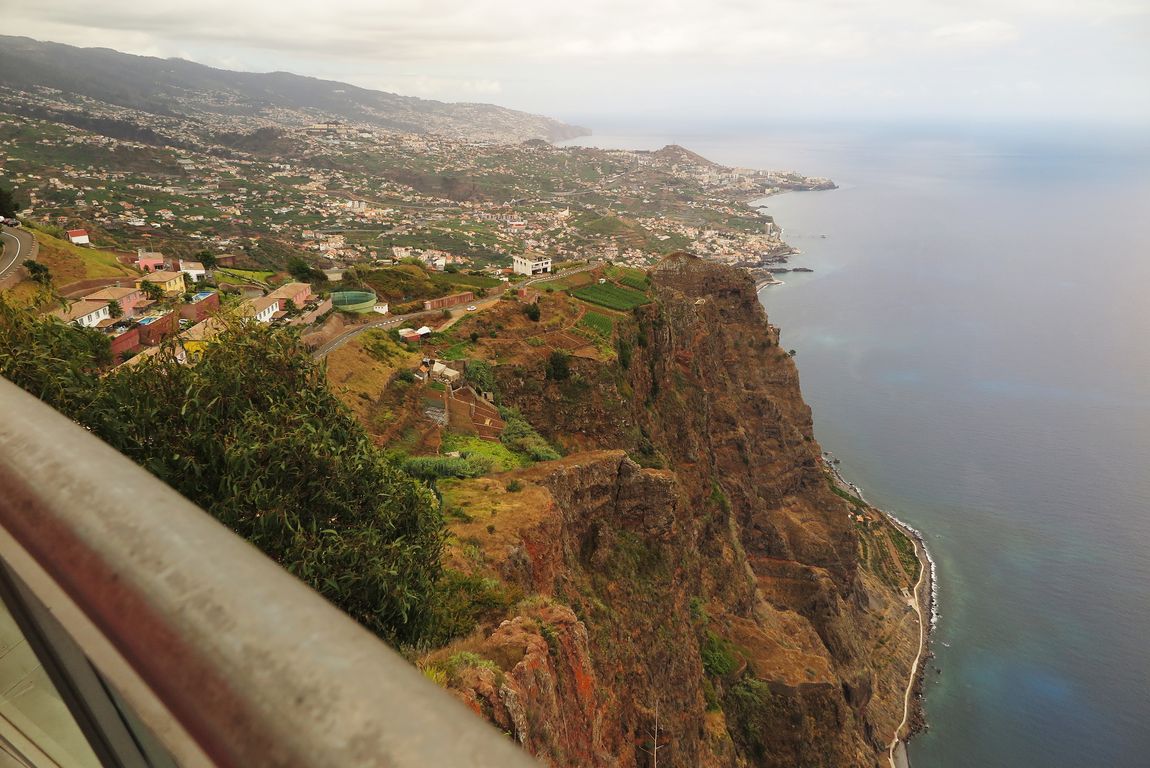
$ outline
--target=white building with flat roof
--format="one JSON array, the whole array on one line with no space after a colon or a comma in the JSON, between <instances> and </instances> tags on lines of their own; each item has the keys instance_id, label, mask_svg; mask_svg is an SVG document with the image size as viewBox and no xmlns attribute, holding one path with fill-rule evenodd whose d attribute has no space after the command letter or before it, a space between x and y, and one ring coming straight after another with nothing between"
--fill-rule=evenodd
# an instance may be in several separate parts
<instances>
[{"instance_id":1,"label":"white building with flat roof","mask_svg":"<svg viewBox=\"0 0 1150 768\"><path fill-rule=\"evenodd\" d=\"M527 254L521 255L517 254L513 256L513 270L516 274L529 275L536 275L546 273L552 272L552 258L536 254Z\"/></svg>"}]
</instances>

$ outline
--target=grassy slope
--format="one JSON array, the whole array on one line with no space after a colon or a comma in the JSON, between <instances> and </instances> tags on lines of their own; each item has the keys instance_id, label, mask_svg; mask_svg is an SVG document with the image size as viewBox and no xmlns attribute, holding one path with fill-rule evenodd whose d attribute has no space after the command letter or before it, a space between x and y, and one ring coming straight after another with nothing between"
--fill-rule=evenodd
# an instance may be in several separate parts
<instances>
[{"instance_id":1,"label":"grassy slope","mask_svg":"<svg viewBox=\"0 0 1150 768\"><path fill-rule=\"evenodd\" d=\"M138 276L138 271L119 262L113 252L81 247L38 231L34 233L39 245L38 261L48 267L51 273L54 285L58 287L86 279L106 278L122 276L128 278ZM35 299L39 286L29 280L24 280L8 290L9 297L18 304L30 304Z\"/></svg>"}]
</instances>

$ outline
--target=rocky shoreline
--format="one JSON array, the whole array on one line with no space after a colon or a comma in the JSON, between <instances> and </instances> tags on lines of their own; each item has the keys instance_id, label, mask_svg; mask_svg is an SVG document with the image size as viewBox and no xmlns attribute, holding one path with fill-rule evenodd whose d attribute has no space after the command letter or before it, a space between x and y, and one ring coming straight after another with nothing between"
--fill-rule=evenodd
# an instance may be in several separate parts
<instances>
[{"instance_id":1,"label":"rocky shoreline","mask_svg":"<svg viewBox=\"0 0 1150 768\"><path fill-rule=\"evenodd\" d=\"M840 489L853 495L867 504L868 508L909 537L915 543L915 553L925 578L920 580L914 598L919 608L920 616L929 618L922 625L922 639L912 679L908 683L912 704L907 715L904 736L891 746L891 764L893 768L909 765L905 752L905 745L916 734L926 730L927 724L923 707L923 688L927 661L933 656L930 647L931 636L938 620L937 601L937 566L930 553L922 533L889 512L874 506L867 500L859 487L845 478L837 467L837 461L830 452L823 450L824 464ZM900 754L897 763L894 756L897 750Z\"/></svg>"}]
</instances>

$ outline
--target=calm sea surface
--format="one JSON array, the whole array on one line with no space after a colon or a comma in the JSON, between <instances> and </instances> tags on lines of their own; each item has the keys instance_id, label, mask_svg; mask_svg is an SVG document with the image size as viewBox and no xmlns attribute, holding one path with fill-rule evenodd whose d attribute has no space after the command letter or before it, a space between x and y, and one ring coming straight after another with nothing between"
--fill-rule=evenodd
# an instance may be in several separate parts
<instances>
[{"instance_id":1,"label":"calm sea surface","mask_svg":"<svg viewBox=\"0 0 1150 768\"><path fill-rule=\"evenodd\" d=\"M799 365L805 397L814 409L817 437L870 499L923 531L939 567L940 614L925 693L930 729L910 743L914 768L937 766L1150 766L1150 147L1109 132L860 129L794 128L756 135L605 136L582 140L598 146L654 148L673 140L722 163L831 176L842 188L828 192L787 194L763 201L791 244L804 252L790 261L815 273L783 275L786 285L765 289L760 297Z\"/></svg>"}]
</instances>

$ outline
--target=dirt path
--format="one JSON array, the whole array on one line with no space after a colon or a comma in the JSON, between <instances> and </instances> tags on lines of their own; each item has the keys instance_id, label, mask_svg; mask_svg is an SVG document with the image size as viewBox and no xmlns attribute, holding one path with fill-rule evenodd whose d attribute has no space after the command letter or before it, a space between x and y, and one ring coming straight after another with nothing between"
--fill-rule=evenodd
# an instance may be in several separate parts
<instances>
[{"instance_id":1,"label":"dirt path","mask_svg":"<svg viewBox=\"0 0 1150 768\"><path fill-rule=\"evenodd\" d=\"M918 670L926 651L927 627L922 608L922 590L930 575L930 566L920 541L908 531L902 530L914 544L916 556L920 563L920 573L912 594L908 598L908 603L917 614L919 629L919 645L904 694L904 708L902 720L896 728L888 750L888 755L891 768L906 768L908 764L905 752L900 736L910 717L911 699L918 674ZM888 518L890 524L900 528L896 523Z\"/></svg>"}]
</instances>

